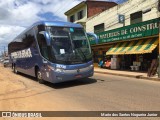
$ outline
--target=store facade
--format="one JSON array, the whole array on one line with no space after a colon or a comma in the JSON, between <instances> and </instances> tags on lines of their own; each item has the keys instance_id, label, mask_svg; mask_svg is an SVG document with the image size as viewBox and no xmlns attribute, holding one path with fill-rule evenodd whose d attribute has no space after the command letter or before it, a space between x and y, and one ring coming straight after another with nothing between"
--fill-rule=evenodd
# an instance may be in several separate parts
<instances>
[{"instance_id":1,"label":"store facade","mask_svg":"<svg viewBox=\"0 0 160 120\"><path fill-rule=\"evenodd\" d=\"M103 62L110 61L111 66L108 68L120 70L119 69L123 70L144 71L148 71L148 69L151 65L153 61L154 60L158 59L159 51L159 35L158 37L159 31L159 18L153 19L135 24L130 25L111 30L98 33L97 34L98 38L98 42L95 42L95 40L90 38L90 41L93 52L94 58L94 62L98 64L101 60L105 61Z\"/></svg>"}]
</instances>

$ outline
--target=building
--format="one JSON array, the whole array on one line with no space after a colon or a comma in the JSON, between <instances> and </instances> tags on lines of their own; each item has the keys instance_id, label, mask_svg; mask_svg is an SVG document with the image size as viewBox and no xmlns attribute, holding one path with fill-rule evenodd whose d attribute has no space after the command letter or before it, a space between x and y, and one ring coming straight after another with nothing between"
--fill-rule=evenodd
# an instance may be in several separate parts
<instances>
[{"instance_id":1,"label":"building","mask_svg":"<svg viewBox=\"0 0 160 120\"><path fill-rule=\"evenodd\" d=\"M112 7L117 5L117 4L113 2L101 1L89 0L85 0L87 1L84 1L80 3L74 7L69 10L65 12L65 14L67 17L67 21L72 22L78 23L82 24L85 29L86 26L86 21L88 18L93 16L104 11L105 10L106 10Z\"/></svg>"},{"instance_id":2,"label":"building","mask_svg":"<svg viewBox=\"0 0 160 120\"><path fill-rule=\"evenodd\" d=\"M147 71L149 67L153 64L154 59L157 59L159 54L160 49L158 44L159 44L158 36L159 30L159 19L160 15L159 10L159 4L158 0L128 0L128 1L124 3L104 11L91 17L87 19L86 24L86 31L89 32L93 32L97 34L99 38L98 44L93 40L90 41L91 45L94 55L94 61L98 63L100 59L104 59L111 60L111 65L112 69L117 69L138 70Z\"/></svg>"},{"instance_id":3,"label":"building","mask_svg":"<svg viewBox=\"0 0 160 120\"><path fill-rule=\"evenodd\" d=\"M106 10L102 12L87 19L86 24L86 31L91 32L102 31L106 31L111 30L117 28L118 28L136 23L142 22L145 21L159 17L158 16L158 0L128 0L128 1L122 4L120 4L116 6ZM124 15L125 19L125 20L124 24L120 23L119 23L118 19L118 15Z\"/></svg>"}]
</instances>

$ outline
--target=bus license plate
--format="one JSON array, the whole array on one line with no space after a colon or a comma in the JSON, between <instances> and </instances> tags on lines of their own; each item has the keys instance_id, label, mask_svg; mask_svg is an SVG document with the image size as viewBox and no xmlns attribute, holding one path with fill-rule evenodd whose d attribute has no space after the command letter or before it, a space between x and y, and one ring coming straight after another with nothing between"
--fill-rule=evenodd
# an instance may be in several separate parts
<instances>
[{"instance_id":1,"label":"bus license plate","mask_svg":"<svg viewBox=\"0 0 160 120\"><path fill-rule=\"evenodd\" d=\"M83 77L81 76L83 75L77 75L74 77L79 78Z\"/></svg>"}]
</instances>

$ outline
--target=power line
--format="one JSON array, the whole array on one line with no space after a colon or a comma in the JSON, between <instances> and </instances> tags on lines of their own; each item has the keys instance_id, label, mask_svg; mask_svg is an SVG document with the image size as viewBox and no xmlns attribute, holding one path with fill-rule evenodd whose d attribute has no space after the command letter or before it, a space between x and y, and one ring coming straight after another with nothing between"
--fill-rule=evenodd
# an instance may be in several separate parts
<instances>
[{"instance_id":1,"label":"power line","mask_svg":"<svg viewBox=\"0 0 160 120\"><path fill-rule=\"evenodd\" d=\"M106 25L105 26L105 30L107 27L106 26L110 25L111 27L110 23L111 23L116 22L114 25L117 23L119 23L115 21L117 21L117 18L114 19L114 20ZM129 8L128 11L127 11L124 13L123 14L127 13L129 10L134 8L138 6L136 4L133 8ZM129 15L128 16L124 16L126 17L125 20L129 19L130 18ZM158 2L156 2L151 5L154 5L156 3ZM143 3L141 1L141 4L137 4L140 5ZM101 22L103 22L107 20L106 18L104 21ZM117 17L117 16L114 15L114 17ZM124 12L126 10L125 8ZM128 17L128 18L127 19L127 17Z\"/></svg>"},{"instance_id":2,"label":"power line","mask_svg":"<svg viewBox=\"0 0 160 120\"><path fill-rule=\"evenodd\" d=\"M105 24L105 28L106 30L106 26L110 25L111 26L110 24L114 22L117 22L112 25L116 25L114 24L118 23L117 20L117 18L113 19L115 20L112 19L113 21L109 23L106 25ZM129 10L134 8L138 6L136 5L132 8L128 8L130 9L127 8ZM124 17L126 17L125 21L126 20L130 18L128 16L130 15ZM112 16L116 17L118 16L113 15ZM108 19L103 20L105 21L101 21L104 22ZM127 10L125 13L122 14L124 14L128 12ZM156 3L158 2L153 3L152 5ZM124 12L126 10L125 8ZM139 4L140 5L143 3ZM102 17L103 18L106 16ZM109 17L112 18L111 16ZM129 18L127 18L127 17L128 17ZM93 26L92 25L92 27L93 27ZM90 26L90 28L91 28L91 27Z\"/></svg>"},{"instance_id":3,"label":"power line","mask_svg":"<svg viewBox=\"0 0 160 120\"><path fill-rule=\"evenodd\" d=\"M105 28L106 30L109 24L110 26L109 27L117 24L118 22L117 23L117 18L113 19L113 17L118 17L114 15L113 15L109 17L112 18L112 21L106 25L105 24ZM136 5L132 6L132 8L128 8L122 11L125 11L125 12L121 14L124 14L130 11L130 10L135 8L136 6L137 8L137 3ZM86 30L90 32L94 32L92 30L94 30L89 28L93 28L93 26L90 27ZM127 16L124 17L126 17L125 20L129 19L130 18L128 14ZM157 0L156 2L150 5L151 6L157 3ZM139 5L141 5L143 3L141 2L139 3L138 4ZM100 22L104 22L108 19L106 19ZM144 7L140 9L146 8L147 7ZM102 16L104 17L100 17L103 18L107 16ZM96 16L92 18L93 20ZM110 23L115 23L113 24ZM118 10L117 11L118 13ZM128 11L126 11L126 10L127 10ZM90 30L91 30L91 31L90 31Z\"/></svg>"},{"instance_id":4,"label":"power line","mask_svg":"<svg viewBox=\"0 0 160 120\"><path fill-rule=\"evenodd\" d=\"M64 9L65 9L65 7L69 5L69 6L72 5L75 2L75 0L72 0L72 3L68 1L66 2L66 4L63 5L63 7L59 9L56 10L55 15L57 15L60 14L61 12L63 12ZM60 11L59 10L60 10ZM59 11L59 12L58 11Z\"/></svg>"},{"instance_id":5,"label":"power line","mask_svg":"<svg viewBox=\"0 0 160 120\"><path fill-rule=\"evenodd\" d=\"M58 8L55 12L56 13L62 8ZM62 6L64 7L66 5L68 5L66 4L64 5Z\"/></svg>"}]
</instances>

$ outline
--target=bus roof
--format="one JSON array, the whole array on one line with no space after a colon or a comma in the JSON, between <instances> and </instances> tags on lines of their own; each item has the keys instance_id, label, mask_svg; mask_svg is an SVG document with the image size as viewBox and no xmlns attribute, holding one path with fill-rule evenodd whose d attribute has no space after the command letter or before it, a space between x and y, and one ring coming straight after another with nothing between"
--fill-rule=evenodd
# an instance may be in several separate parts
<instances>
[{"instance_id":1,"label":"bus roof","mask_svg":"<svg viewBox=\"0 0 160 120\"><path fill-rule=\"evenodd\" d=\"M39 21L35 23L31 26L27 28L15 38L14 37L13 41L10 42L14 42L18 40L15 39L22 34L26 32L30 29L34 27L35 26L41 25L50 26L64 27L70 27L83 28L82 25L69 22L55 21Z\"/></svg>"},{"instance_id":2,"label":"bus roof","mask_svg":"<svg viewBox=\"0 0 160 120\"><path fill-rule=\"evenodd\" d=\"M69 22L55 21L40 21L35 23L31 26L33 27L34 26L41 25L50 26L54 26L65 27L63 26L70 27L81 27L81 28L83 27L79 24L77 24Z\"/></svg>"}]
</instances>

